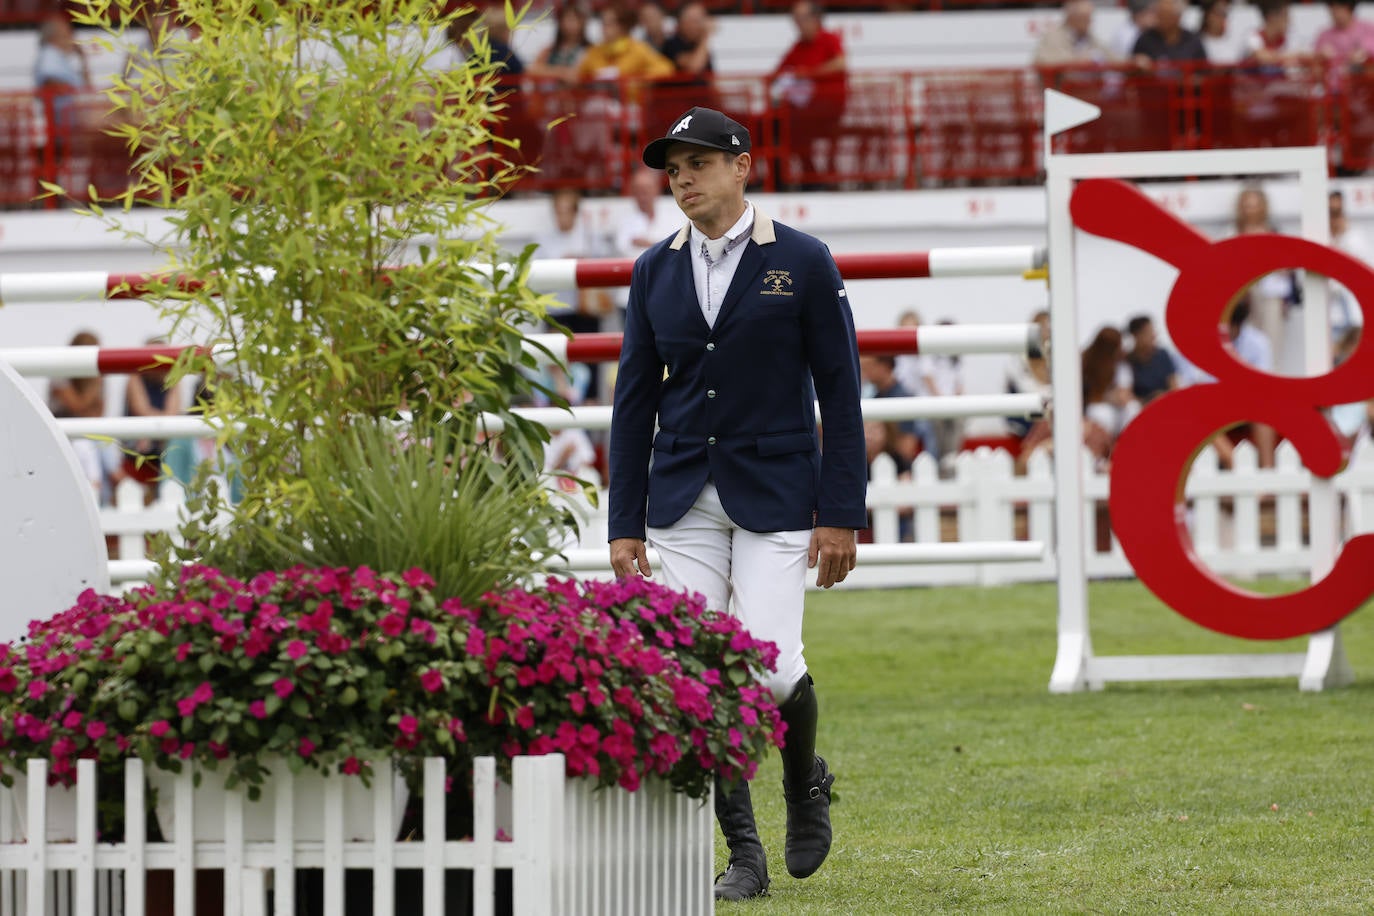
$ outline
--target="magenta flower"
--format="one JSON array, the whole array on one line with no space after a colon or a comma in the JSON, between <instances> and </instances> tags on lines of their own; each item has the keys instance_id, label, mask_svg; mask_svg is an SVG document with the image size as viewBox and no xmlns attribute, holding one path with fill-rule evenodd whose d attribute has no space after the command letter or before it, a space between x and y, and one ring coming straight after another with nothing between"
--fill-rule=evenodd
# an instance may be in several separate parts
<instances>
[{"instance_id":1,"label":"magenta flower","mask_svg":"<svg viewBox=\"0 0 1374 916\"><path fill-rule=\"evenodd\" d=\"M317 746L312 740L306 737L302 737L299 743L298 750L301 757L308 758L312 756Z\"/></svg>"},{"instance_id":2,"label":"magenta flower","mask_svg":"<svg viewBox=\"0 0 1374 916\"><path fill-rule=\"evenodd\" d=\"M298 639L291 641L288 645L286 650L289 658L293 660L298 660L308 653L309 649L306 643Z\"/></svg>"},{"instance_id":3,"label":"magenta flower","mask_svg":"<svg viewBox=\"0 0 1374 916\"><path fill-rule=\"evenodd\" d=\"M420 675L421 686L427 691L433 693L442 689L444 681L441 673L436 669L431 668L427 670Z\"/></svg>"},{"instance_id":4,"label":"magenta flower","mask_svg":"<svg viewBox=\"0 0 1374 916\"><path fill-rule=\"evenodd\" d=\"M266 708L265 700L258 699L251 702L249 706L249 710L251 715L258 719L265 719L268 714Z\"/></svg>"},{"instance_id":5,"label":"magenta flower","mask_svg":"<svg viewBox=\"0 0 1374 916\"><path fill-rule=\"evenodd\" d=\"M88 723L85 731L88 738L94 741L101 739L107 732L107 727L105 723L100 721L93 721Z\"/></svg>"},{"instance_id":6,"label":"magenta flower","mask_svg":"<svg viewBox=\"0 0 1374 916\"><path fill-rule=\"evenodd\" d=\"M295 689L295 683L286 678L279 678L273 684L273 690L279 698L284 699L291 695Z\"/></svg>"},{"instance_id":7,"label":"magenta flower","mask_svg":"<svg viewBox=\"0 0 1374 916\"><path fill-rule=\"evenodd\" d=\"M170 723L166 720L159 720L152 723L149 728L149 734L153 737L160 738L166 735L170 729Z\"/></svg>"},{"instance_id":8,"label":"magenta flower","mask_svg":"<svg viewBox=\"0 0 1374 916\"><path fill-rule=\"evenodd\" d=\"M412 715L407 714L401 716L397 725L399 731L406 736L412 736L417 732L419 725L418 719Z\"/></svg>"}]
</instances>

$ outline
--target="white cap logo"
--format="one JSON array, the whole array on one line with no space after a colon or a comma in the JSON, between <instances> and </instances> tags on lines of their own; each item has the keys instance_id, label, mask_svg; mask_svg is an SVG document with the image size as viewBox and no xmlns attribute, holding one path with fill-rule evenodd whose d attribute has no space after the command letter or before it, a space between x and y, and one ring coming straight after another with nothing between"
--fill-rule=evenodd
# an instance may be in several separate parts
<instances>
[{"instance_id":1,"label":"white cap logo","mask_svg":"<svg viewBox=\"0 0 1374 916\"><path fill-rule=\"evenodd\" d=\"M731 135L731 141L733 146L741 146L740 142L735 135Z\"/></svg>"},{"instance_id":2,"label":"white cap logo","mask_svg":"<svg viewBox=\"0 0 1374 916\"><path fill-rule=\"evenodd\" d=\"M689 126L693 116L691 115L687 115L672 129L671 134L675 134L686 130Z\"/></svg>"}]
</instances>

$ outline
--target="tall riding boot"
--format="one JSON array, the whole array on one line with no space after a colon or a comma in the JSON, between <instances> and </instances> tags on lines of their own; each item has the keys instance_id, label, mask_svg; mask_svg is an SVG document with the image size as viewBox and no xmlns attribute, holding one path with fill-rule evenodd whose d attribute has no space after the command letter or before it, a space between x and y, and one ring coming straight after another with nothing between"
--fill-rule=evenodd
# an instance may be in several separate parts
<instances>
[{"instance_id":1,"label":"tall riding boot","mask_svg":"<svg viewBox=\"0 0 1374 916\"><path fill-rule=\"evenodd\" d=\"M798 682L789 698L779 708L783 721L788 725L782 750L784 794L787 812L785 856L788 871L794 878L805 878L814 873L826 859L832 843L832 831L829 812L834 775L830 774L824 759L815 754L818 707L812 680L808 673Z\"/></svg>"},{"instance_id":2,"label":"tall riding boot","mask_svg":"<svg viewBox=\"0 0 1374 916\"><path fill-rule=\"evenodd\" d=\"M732 785L726 784L717 776L715 790L715 814L730 851L728 869L717 877L714 886L714 897L718 900L736 901L766 894L769 884L765 853L757 832L748 781L742 779Z\"/></svg>"}]
</instances>

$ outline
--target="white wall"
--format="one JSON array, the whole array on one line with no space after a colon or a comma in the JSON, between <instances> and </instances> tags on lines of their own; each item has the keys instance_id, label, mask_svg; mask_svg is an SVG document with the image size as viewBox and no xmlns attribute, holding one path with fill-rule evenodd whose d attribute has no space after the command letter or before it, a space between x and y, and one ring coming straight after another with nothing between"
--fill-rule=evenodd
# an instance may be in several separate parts
<instances>
[{"instance_id":1,"label":"white wall","mask_svg":"<svg viewBox=\"0 0 1374 916\"><path fill-rule=\"evenodd\" d=\"M933 247L1044 244L1044 195L1039 187L759 196L754 201L766 213L824 239L834 252L926 250ZM859 327L891 327L902 310L915 307L927 321L1021 322L1048 301L1045 283L1011 278L855 281L848 287ZM161 267L157 254L106 231L92 220L67 213L0 213L0 272L69 270L138 271ZM1153 258L1111 242L1085 236L1081 239L1080 324L1086 341L1103 323L1119 326L1138 312L1160 316L1175 271ZM106 346L135 346L154 335L167 333L153 307L136 301L61 305L13 305L0 308L0 347L63 345L77 329L93 329ZM1147 186L1148 193L1213 237L1226 234L1238 183L1233 181L1159 183ZM492 214L508 228L503 239L516 250L550 224L548 201L533 198L496 203ZM1374 238L1374 178L1338 181L1346 191L1348 213L1367 238ZM984 356L965 360L971 392L1000 391L1002 357ZM1268 184L1274 213L1281 231L1297 230L1297 187L1291 181ZM596 231L609 234L630 205L627 200L611 198L588 201L582 215ZM136 211L134 218L159 232L163 225L156 211ZM112 410L122 402L122 380L111 379L107 393Z\"/></svg>"}]
</instances>

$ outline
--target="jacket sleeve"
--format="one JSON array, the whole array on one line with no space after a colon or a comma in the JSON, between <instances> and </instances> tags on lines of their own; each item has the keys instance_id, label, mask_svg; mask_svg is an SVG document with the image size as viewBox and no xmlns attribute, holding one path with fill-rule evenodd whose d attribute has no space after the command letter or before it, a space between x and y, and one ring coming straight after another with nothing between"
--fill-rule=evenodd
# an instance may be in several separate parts
<instances>
[{"instance_id":1,"label":"jacket sleeve","mask_svg":"<svg viewBox=\"0 0 1374 916\"><path fill-rule=\"evenodd\" d=\"M647 316L647 294L650 254L637 259L633 269L619 365L615 383L609 447L608 538L645 538L649 464L665 366L659 356L652 328Z\"/></svg>"},{"instance_id":2,"label":"jacket sleeve","mask_svg":"<svg viewBox=\"0 0 1374 916\"><path fill-rule=\"evenodd\" d=\"M844 285L828 248L818 242L806 285L808 298L803 313L803 329L806 351L821 412L822 462L816 521L817 526L861 528L868 526L865 502L867 479L866 452L860 401L860 373L854 324Z\"/></svg>"}]
</instances>

